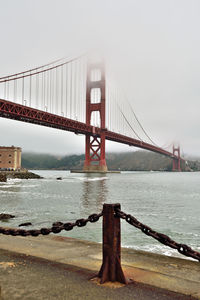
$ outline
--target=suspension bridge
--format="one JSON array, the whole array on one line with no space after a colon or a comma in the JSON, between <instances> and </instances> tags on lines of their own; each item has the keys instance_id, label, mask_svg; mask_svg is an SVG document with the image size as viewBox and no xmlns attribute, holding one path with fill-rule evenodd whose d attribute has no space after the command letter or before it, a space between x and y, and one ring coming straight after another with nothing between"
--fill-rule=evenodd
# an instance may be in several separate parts
<instances>
[{"instance_id":1,"label":"suspension bridge","mask_svg":"<svg viewBox=\"0 0 200 300\"><path fill-rule=\"evenodd\" d=\"M107 172L106 158L105 141L108 140L148 150L170 157L173 163L173 171L181 171L181 163L180 148L173 146L172 152L155 144L151 137L149 136L138 119L131 105L121 91L114 85L109 73L103 62L90 62L87 56L83 55L72 59L63 58L42 66L32 69L6 76L0 78L0 117L7 118L30 123L59 129L85 135L85 159L83 171L88 172Z\"/></svg>"}]
</instances>

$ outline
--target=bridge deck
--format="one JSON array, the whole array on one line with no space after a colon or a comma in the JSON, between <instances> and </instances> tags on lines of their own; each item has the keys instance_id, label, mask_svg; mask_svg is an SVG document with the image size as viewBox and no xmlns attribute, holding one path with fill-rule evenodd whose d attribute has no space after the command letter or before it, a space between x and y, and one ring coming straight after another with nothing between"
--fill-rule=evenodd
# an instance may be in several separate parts
<instances>
[{"instance_id":1,"label":"bridge deck","mask_svg":"<svg viewBox=\"0 0 200 300\"><path fill-rule=\"evenodd\" d=\"M26 106L22 105L2 99L0 99L0 117L12 119L39 125L55 128L62 130L69 131L73 132L77 134L92 135L100 135L101 129L97 127L91 126L84 123L80 122L60 116ZM178 159L176 155L161 148L155 146L136 139L132 138L116 133L103 129L105 132L106 139L112 141L133 146L151 151L173 158Z\"/></svg>"}]
</instances>

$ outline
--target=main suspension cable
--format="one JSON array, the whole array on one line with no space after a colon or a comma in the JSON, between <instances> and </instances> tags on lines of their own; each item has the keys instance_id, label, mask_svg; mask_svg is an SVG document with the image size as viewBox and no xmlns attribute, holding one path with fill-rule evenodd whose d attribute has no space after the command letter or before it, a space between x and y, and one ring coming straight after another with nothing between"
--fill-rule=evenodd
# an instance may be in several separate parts
<instances>
[{"instance_id":1,"label":"main suspension cable","mask_svg":"<svg viewBox=\"0 0 200 300\"><path fill-rule=\"evenodd\" d=\"M2 77L0 77L0 83L16 80L27 77L35 75L49 71L60 67L64 65L68 64L81 58L85 56L87 54L83 54L79 56L68 60L55 66L50 67L45 69L44 68L49 66L55 63L56 61L53 62L40 67L34 68L35 69L26 70L26 71L14 74ZM56 62L64 60L62 59L60 59ZM37 69L43 69L41 70L37 71L39 70ZM26 74L28 75L23 75ZM19 76L20 75L22 76Z\"/></svg>"},{"instance_id":2,"label":"main suspension cable","mask_svg":"<svg viewBox=\"0 0 200 300\"><path fill-rule=\"evenodd\" d=\"M119 103L116 103L120 112L128 125L137 137L142 141L143 141L137 133L133 128L128 120L120 108L118 104Z\"/></svg>"},{"instance_id":3,"label":"main suspension cable","mask_svg":"<svg viewBox=\"0 0 200 300\"><path fill-rule=\"evenodd\" d=\"M131 110L131 111L133 114L140 127L146 136L152 143L153 145L159 147L152 139L147 133L146 131L139 120L135 112L136 111L134 111L132 106L128 100L127 98L127 101Z\"/></svg>"}]
</instances>

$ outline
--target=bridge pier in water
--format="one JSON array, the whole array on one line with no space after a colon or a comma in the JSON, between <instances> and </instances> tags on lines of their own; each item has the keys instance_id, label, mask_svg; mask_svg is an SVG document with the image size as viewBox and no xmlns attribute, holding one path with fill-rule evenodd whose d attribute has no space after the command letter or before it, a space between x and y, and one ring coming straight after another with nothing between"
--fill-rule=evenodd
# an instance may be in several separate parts
<instances>
[{"instance_id":1,"label":"bridge pier in water","mask_svg":"<svg viewBox=\"0 0 200 300\"><path fill-rule=\"evenodd\" d=\"M108 172L105 156L105 99L106 95L105 90L105 67L103 63L99 64L88 64L87 71L86 101L86 125L91 125L91 116L93 112L99 112L101 133L97 136L94 132L94 135L87 134L85 140L85 160L83 170L85 172ZM92 95L96 95L94 94L98 95L97 99L93 99Z\"/></svg>"}]
</instances>

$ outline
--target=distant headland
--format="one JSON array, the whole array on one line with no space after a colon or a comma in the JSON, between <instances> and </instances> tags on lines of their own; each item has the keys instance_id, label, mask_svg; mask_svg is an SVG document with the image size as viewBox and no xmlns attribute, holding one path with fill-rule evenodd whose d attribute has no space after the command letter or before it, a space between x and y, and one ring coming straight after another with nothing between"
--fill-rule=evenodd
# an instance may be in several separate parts
<instances>
[{"instance_id":1,"label":"distant headland","mask_svg":"<svg viewBox=\"0 0 200 300\"><path fill-rule=\"evenodd\" d=\"M111 171L117 170L120 171L172 171L172 160L169 158L162 155L146 151L136 151L134 152L112 153L107 153L106 158L108 169ZM43 170L47 169L52 170L81 170L83 167L85 156L84 154L78 155L72 155L62 156L49 154L33 153L22 153L22 167L34 170L38 169ZM188 158L185 168L185 171L200 171L200 159Z\"/></svg>"}]
</instances>

